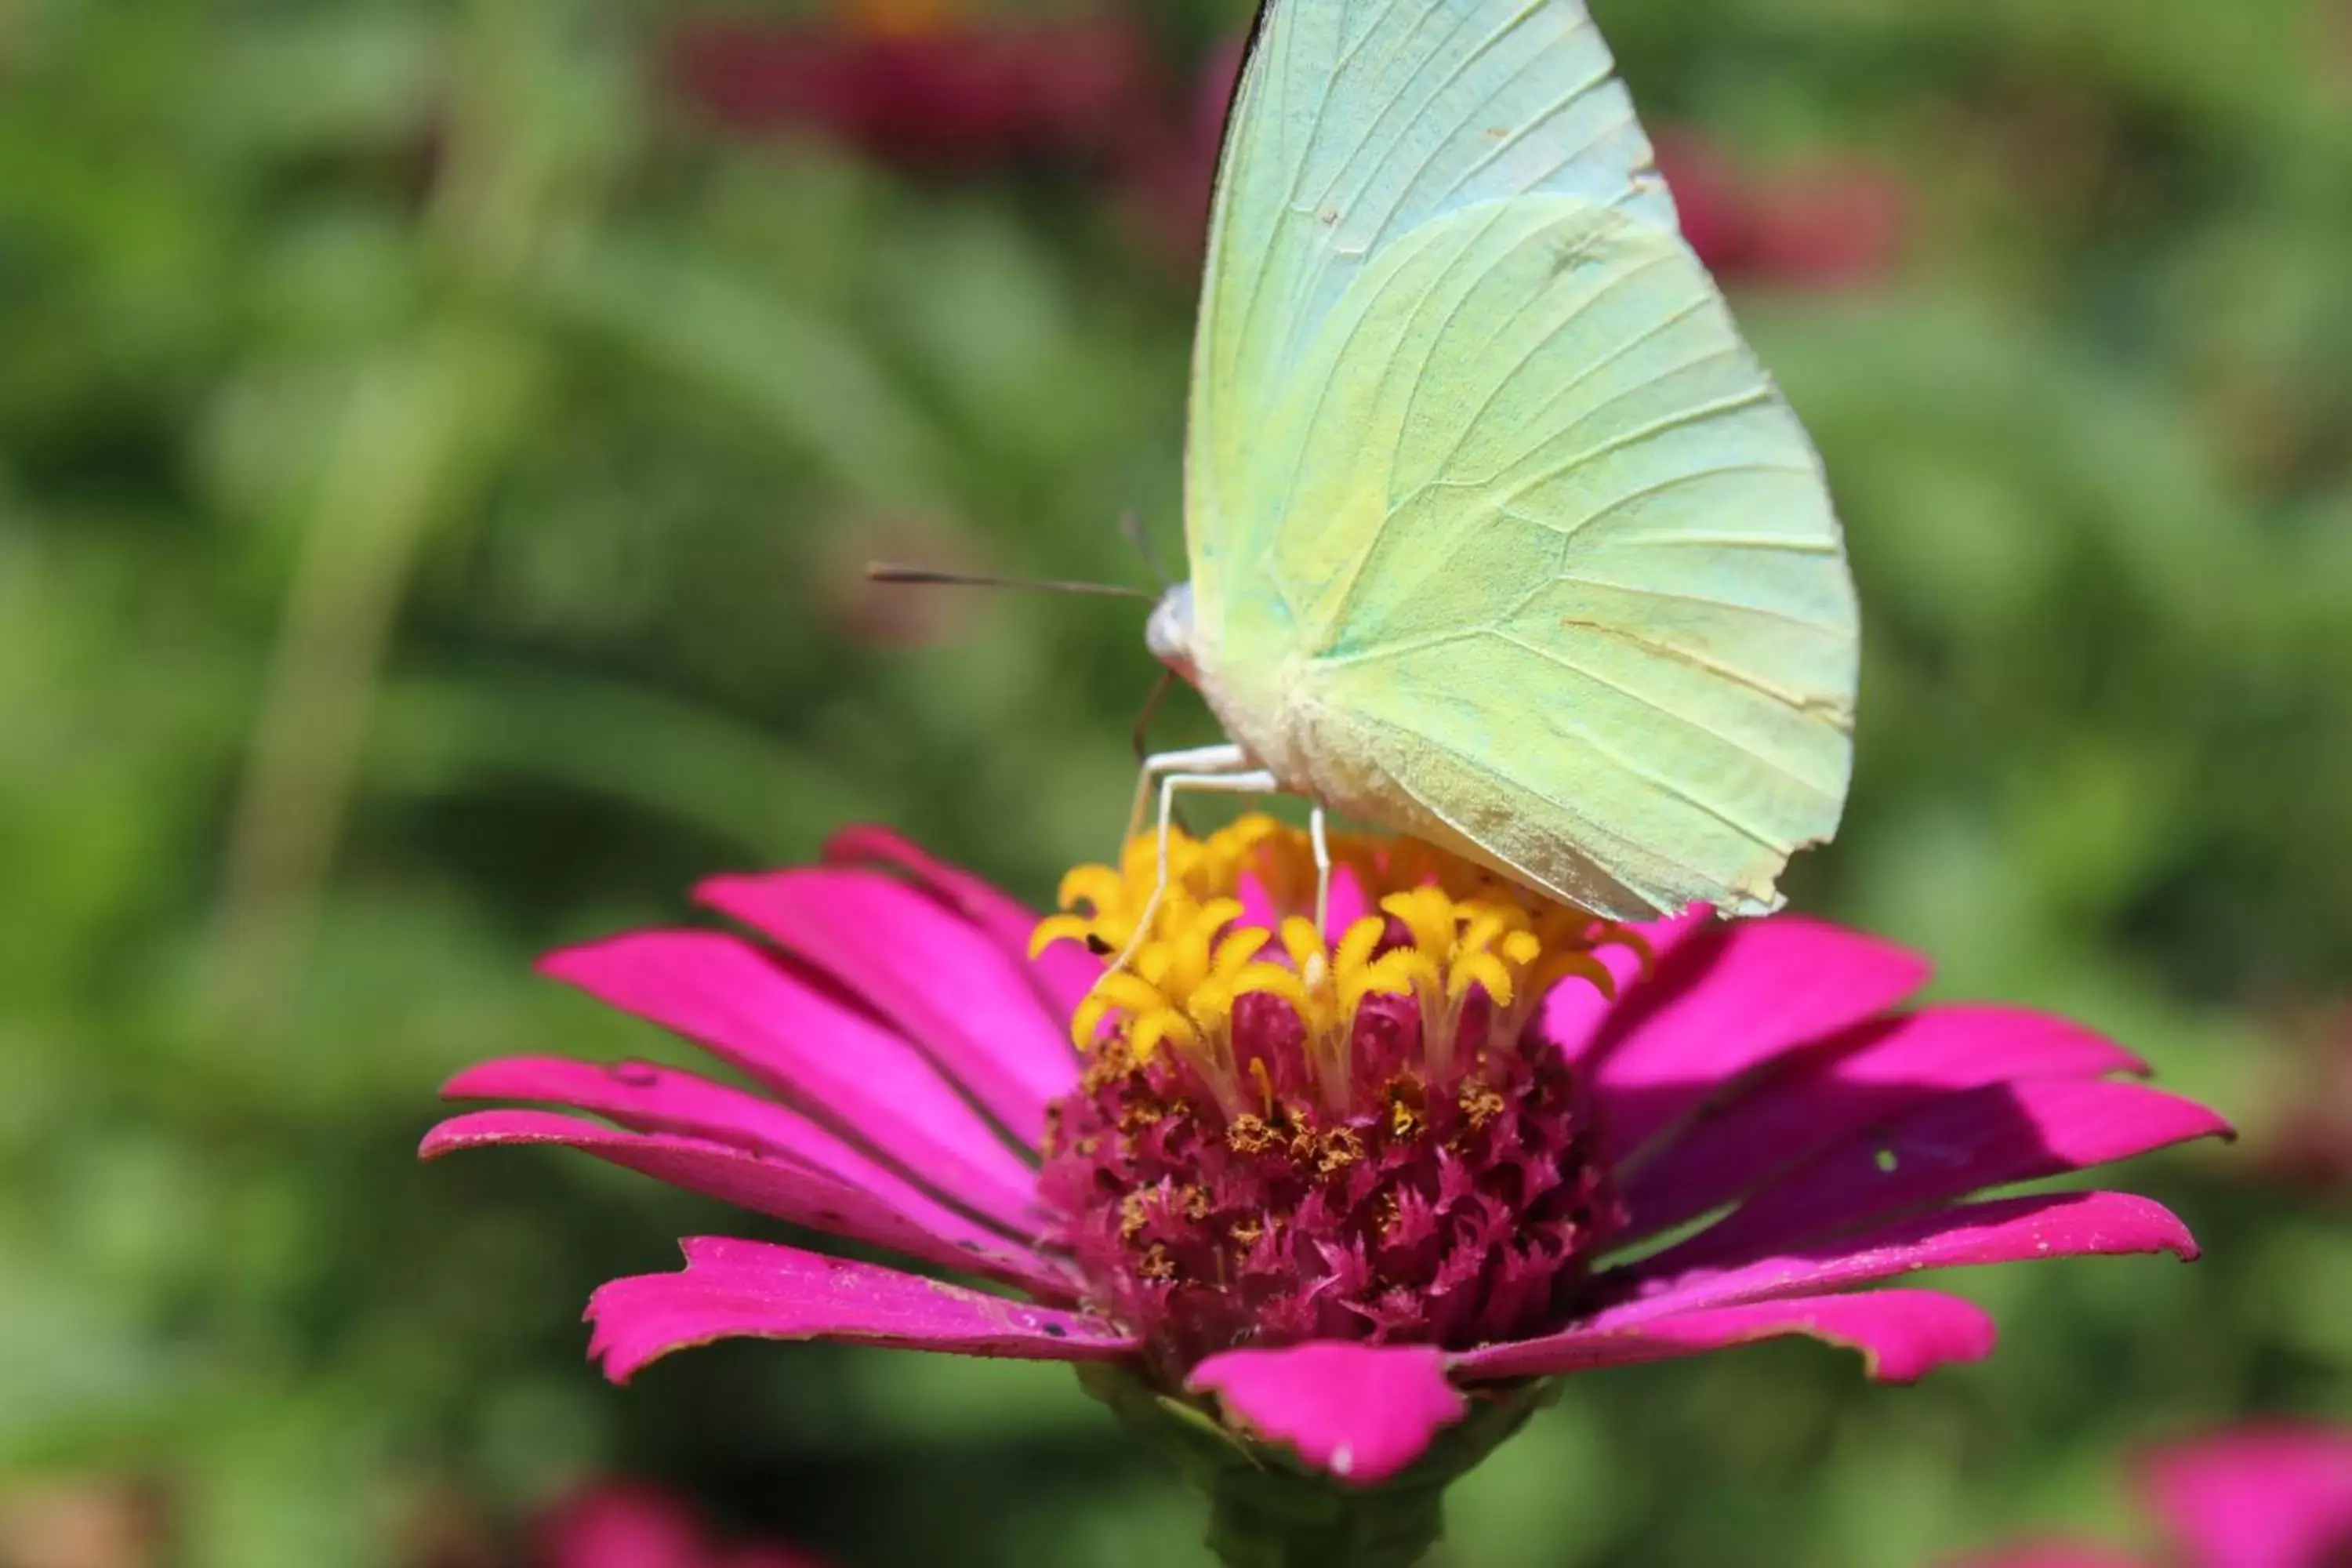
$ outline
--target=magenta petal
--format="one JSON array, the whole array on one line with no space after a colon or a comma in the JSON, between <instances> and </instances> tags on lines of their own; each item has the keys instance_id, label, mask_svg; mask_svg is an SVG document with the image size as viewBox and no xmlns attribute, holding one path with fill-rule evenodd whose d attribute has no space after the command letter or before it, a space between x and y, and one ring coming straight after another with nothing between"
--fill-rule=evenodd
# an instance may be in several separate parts
<instances>
[{"instance_id":1,"label":"magenta petal","mask_svg":"<svg viewBox=\"0 0 2352 1568\"><path fill-rule=\"evenodd\" d=\"M1049 1012L1058 1017L1069 1017L1102 973L1103 961L1075 942L1057 942L1032 961L1027 952L1040 918L1020 902L973 874L940 861L905 837L878 826L862 825L839 831L828 839L822 853L826 865L839 867L876 864L899 868L954 906L988 934L1006 954L1024 965Z\"/></svg>"},{"instance_id":2,"label":"magenta petal","mask_svg":"<svg viewBox=\"0 0 2352 1568\"><path fill-rule=\"evenodd\" d=\"M677 1070L634 1061L601 1066L553 1058L518 1058L480 1063L459 1073L442 1090L446 1098L534 1100L590 1112L641 1132L674 1132L756 1153L784 1155L870 1194L934 1233L951 1239L977 1238L992 1244L1003 1239L803 1116L772 1101Z\"/></svg>"},{"instance_id":3,"label":"magenta petal","mask_svg":"<svg viewBox=\"0 0 2352 1568\"><path fill-rule=\"evenodd\" d=\"M1593 1088L1609 1160L1619 1161L1699 1106L1734 1077L1797 1047L1879 1016L1911 995L1928 977L1927 962L1899 947L1803 917L1782 915L1704 931L1680 944L1652 982L1637 989L1610 1018L1593 1047Z\"/></svg>"},{"instance_id":4,"label":"magenta petal","mask_svg":"<svg viewBox=\"0 0 2352 1568\"><path fill-rule=\"evenodd\" d=\"M1068 1279L1036 1255L959 1219L952 1233L937 1233L880 1198L807 1164L779 1155L759 1155L699 1139L612 1130L562 1113L496 1110L450 1118L429 1132L419 1152L427 1159L478 1147L544 1144L575 1149L681 1188L821 1232L880 1247L950 1268L984 1274L1048 1295L1068 1296Z\"/></svg>"},{"instance_id":5,"label":"magenta petal","mask_svg":"<svg viewBox=\"0 0 2352 1568\"><path fill-rule=\"evenodd\" d=\"M2146 1488L2156 1509L2183 1544L2192 1549L2198 1568L2325 1568L2344 1559L2333 1554L2352 1545L2352 1431L2288 1425L2252 1427L2174 1447L2157 1456L2147 1468Z\"/></svg>"},{"instance_id":6,"label":"magenta petal","mask_svg":"<svg viewBox=\"0 0 2352 1568\"><path fill-rule=\"evenodd\" d=\"M2032 1194L1969 1205L1903 1222L1874 1235L1838 1239L1798 1255L1763 1259L1734 1268L1696 1271L1673 1278L1653 1279L1637 1298L1592 1316L1587 1326L1601 1330L1702 1308L1843 1289L1928 1269L2087 1255L2114 1256L2168 1251L2186 1260L2197 1257L2197 1247L2184 1225L2161 1205L2134 1194L2095 1192ZM1642 1279L1648 1270L1638 1263L1624 1273Z\"/></svg>"},{"instance_id":7,"label":"magenta petal","mask_svg":"<svg viewBox=\"0 0 2352 1568\"><path fill-rule=\"evenodd\" d=\"M1360 878L1354 868L1343 864L1335 867L1331 873L1326 913L1326 937L1336 945L1353 924L1375 911L1372 900L1367 898Z\"/></svg>"},{"instance_id":8,"label":"magenta petal","mask_svg":"<svg viewBox=\"0 0 2352 1568\"><path fill-rule=\"evenodd\" d=\"M1628 1218L1623 1236L1637 1237L1670 1228L1729 1201L1777 1171L1783 1171L1855 1131L1943 1094L2027 1078L2095 1078L2145 1068L2137 1058L2099 1035L2048 1015L1991 1005L1948 1005L1902 1016L1850 1037L1851 1045L1799 1061L1718 1107L1703 1111L1691 1127L1622 1178Z\"/></svg>"},{"instance_id":9,"label":"magenta petal","mask_svg":"<svg viewBox=\"0 0 2352 1568\"><path fill-rule=\"evenodd\" d=\"M548 1511L534 1528L538 1561L549 1568L708 1568L713 1558L712 1544L693 1510L677 1495L643 1483L610 1481L593 1485Z\"/></svg>"},{"instance_id":10,"label":"magenta petal","mask_svg":"<svg viewBox=\"0 0 2352 1568\"><path fill-rule=\"evenodd\" d=\"M1278 908L1261 879L1254 872L1244 872L1237 879L1234 896L1242 906L1240 925L1259 927L1270 931L1277 930L1286 911Z\"/></svg>"},{"instance_id":11,"label":"magenta petal","mask_svg":"<svg viewBox=\"0 0 2352 1568\"><path fill-rule=\"evenodd\" d=\"M1261 1437L1287 1445L1307 1464L1358 1485L1374 1486L1390 1479L1422 1455L1437 1431L1466 1415L1466 1401L1446 1378L1444 1354L1433 1346L1315 1342L1279 1349L1230 1351L1206 1358L1190 1373L1189 1388L1216 1395L1229 1420Z\"/></svg>"},{"instance_id":12,"label":"magenta petal","mask_svg":"<svg viewBox=\"0 0 2352 1568\"><path fill-rule=\"evenodd\" d=\"M1562 984L1554 986L1544 1000L1540 1033L1571 1060L1580 1060L1614 1034L1608 1026L1613 1015L1640 1005L1632 999L1655 983L1666 958L1717 924L1713 910L1698 904L1682 915L1627 926L1649 949L1650 962L1645 963L1641 953L1621 942L1606 942L1594 951L1613 979L1612 995L1590 984Z\"/></svg>"},{"instance_id":13,"label":"magenta petal","mask_svg":"<svg viewBox=\"0 0 2352 1568\"><path fill-rule=\"evenodd\" d=\"M2230 1132L2227 1121L2201 1105L2131 1082L2043 1079L1995 1085L1933 1100L1827 1151L1756 1194L1719 1223L1649 1260L1644 1268L1657 1275L1759 1258L1877 1217L2000 1186L2118 1161L2189 1139Z\"/></svg>"},{"instance_id":14,"label":"magenta petal","mask_svg":"<svg viewBox=\"0 0 2352 1568\"><path fill-rule=\"evenodd\" d=\"M767 875L717 878L696 889L701 901L761 931L832 975L922 1047L999 1121L1034 1149L1042 1139L1045 1105L1075 1086L1079 1067L1062 1019L1046 1012L1015 960L998 949L983 932L903 883L874 873L803 868Z\"/></svg>"},{"instance_id":15,"label":"magenta petal","mask_svg":"<svg viewBox=\"0 0 2352 1568\"><path fill-rule=\"evenodd\" d=\"M983 1356L1068 1361L1113 1359L1139 1349L1132 1338L1094 1316L1031 1305L906 1274L887 1268L776 1245L721 1238L697 1238L681 1244L688 1264L683 1272L624 1278L596 1290L587 1311L594 1329L591 1351L614 1381L625 1381L646 1364L672 1352L734 1336L790 1340L818 1339Z\"/></svg>"},{"instance_id":16,"label":"magenta petal","mask_svg":"<svg viewBox=\"0 0 2352 1568\"><path fill-rule=\"evenodd\" d=\"M1883 1382L1909 1382L1945 1363L1981 1360L1991 1352L1996 1333L1990 1317L1972 1303L1934 1291L1893 1289L1857 1294L1795 1298L1698 1310L1612 1329L1583 1326L1532 1340L1492 1344L1451 1358L1455 1372L1481 1379L1555 1374L1693 1355L1776 1337L1803 1334L1862 1352L1869 1376Z\"/></svg>"},{"instance_id":17,"label":"magenta petal","mask_svg":"<svg viewBox=\"0 0 2352 1568\"><path fill-rule=\"evenodd\" d=\"M540 964L542 972L691 1038L802 1108L818 1114L966 1206L1016 1229L1028 1229L1034 1173L919 1052L899 1036L786 970L748 943L719 932L641 931L551 954Z\"/></svg>"}]
</instances>

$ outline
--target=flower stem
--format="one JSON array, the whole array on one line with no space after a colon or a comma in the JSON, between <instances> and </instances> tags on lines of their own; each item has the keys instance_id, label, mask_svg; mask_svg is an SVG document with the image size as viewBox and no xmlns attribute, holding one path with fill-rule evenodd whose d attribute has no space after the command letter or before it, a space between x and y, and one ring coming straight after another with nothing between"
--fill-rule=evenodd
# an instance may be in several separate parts
<instances>
[{"instance_id":1,"label":"flower stem","mask_svg":"<svg viewBox=\"0 0 2352 1568\"><path fill-rule=\"evenodd\" d=\"M1419 1562L1442 1535L1444 1479L1363 1490L1289 1471L1238 1468L1223 1474L1211 1490L1211 1522L1206 1543L1227 1568L1408 1568Z\"/></svg>"},{"instance_id":2,"label":"flower stem","mask_svg":"<svg viewBox=\"0 0 2352 1568\"><path fill-rule=\"evenodd\" d=\"M1421 1459L1393 1480L1376 1488L1356 1487L1303 1465L1286 1450L1223 1426L1198 1404L1160 1392L1133 1370L1098 1363L1078 1369L1083 1386L1109 1407L1128 1429L1170 1458L1210 1503L1209 1547L1228 1568L1412 1568L1442 1537L1444 1490L1523 1425L1534 1410L1556 1396L1556 1384L1539 1382L1477 1392L1466 1418L1442 1433Z\"/></svg>"}]
</instances>

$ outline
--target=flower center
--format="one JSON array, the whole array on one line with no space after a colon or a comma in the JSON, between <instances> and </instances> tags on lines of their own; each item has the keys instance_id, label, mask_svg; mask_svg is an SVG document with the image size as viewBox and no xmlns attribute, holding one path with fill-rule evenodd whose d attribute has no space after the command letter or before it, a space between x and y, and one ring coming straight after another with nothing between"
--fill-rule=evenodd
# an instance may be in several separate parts
<instances>
[{"instance_id":1,"label":"flower center","mask_svg":"<svg viewBox=\"0 0 2352 1568\"><path fill-rule=\"evenodd\" d=\"M1087 1065L1077 1089L1053 1108L1042 1187L1060 1242L1077 1258L1097 1306L1144 1332L1171 1377L1216 1350L1333 1338L1471 1343L1531 1331L1562 1313L1616 1210L1574 1070L1538 1029L1542 998L1560 981L1612 986L1593 947L1612 942L1646 952L1637 934L1534 896L1444 852L1411 840L1336 837L1328 928L1313 921L1317 873L1307 836L1261 816L1201 838L1171 838L1169 885L1129 966L1105 979L1071 1021ZM1041 924L1036 944L1075 938L1105 953L1125 949L1158 881L1158 844L1149 836L1129 844L1120 867L1080 867L1063 882L1064 913Z\"/></svg>"}]
</instances>

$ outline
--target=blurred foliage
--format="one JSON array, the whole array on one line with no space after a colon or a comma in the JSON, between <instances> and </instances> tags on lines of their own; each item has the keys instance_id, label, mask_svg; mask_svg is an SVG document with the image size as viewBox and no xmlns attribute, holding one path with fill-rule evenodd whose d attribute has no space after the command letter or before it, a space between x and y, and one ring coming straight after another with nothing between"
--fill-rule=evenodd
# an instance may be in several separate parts
<instances>
[{"instance_id":1,"label":"blurred foliage","mask_svg":"<svg viewBox=\"0 0 2352 1568\"><path fill-rule=\"evenodd\" d=\"M883 819L1036 897L1113 831L1128 782L1127 728L1151 679L1132 605L876 595L856 575L870 553L1145 582L1114 521L1132 508L1173 553L1192 260L1135 216L1135 178L1191 201L1183 159L1117 171L1089 157L903 169L818 134L749 134L693 105L669 65L684 12L583 0L21 3L0 12L0 1500L79 1477L129 1489L193 1568L418 1563L439 1509L520 1513L591 1468L642 1470L849 1563L1194 1563L1194 1506L1055 1370L797 1347L713 1349L611 1391L583 1363L574 1309L604 1277L670 1266L674 1235L752 1222L576 1159L512 1155L413 1166L438 1077L488 1053L658 1050L646 1032L531 979L537 951L633 921L675 921L698 874L799 859L845 821ZM1764 171L1862 158L1902 188L1901 265L1835 293L1735 277L1746 321L1821 441L1843 502L1870 626L1859 773L1848 832L1804 869L1800 901L1927 948L1949 991L2050 1005L2112 1030L2247 1123L2247 1144L2147 1163L2133 1181L2182 1208L2210 1258L2016 1268L1964 1283L2004 1320L2001 1354L1904 1393L1867 1387L1847 1358L1797 1345L1592 1377L1457 1492L1452 1561L1496 1568L1672 1563L1905 1564L2034 1523L2105 1521L2121 1443L2249 1410L2352 1415L2346 1192L2266 1186L2263 1136L2314 1085L2352 1082L2300 1067L2352 999L2352 14L2337 0L1594 0L1647 114ZM1210 79L1234 4L1117 12L1176 84ZM915 26L953 7L871 5L829 25Z\"/></svg>"}]
</instances>

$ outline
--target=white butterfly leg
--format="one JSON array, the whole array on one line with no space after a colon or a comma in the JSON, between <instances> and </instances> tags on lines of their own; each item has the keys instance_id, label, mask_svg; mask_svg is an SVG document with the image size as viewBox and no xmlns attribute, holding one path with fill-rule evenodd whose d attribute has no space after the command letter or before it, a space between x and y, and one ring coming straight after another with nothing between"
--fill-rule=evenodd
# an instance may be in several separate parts
<instances>
[{"instance_id":1,"label":"white butterfly leg","mask_svg":"<svg viewBox=\"0 0 2352 1568\"><path fill-rule=\"evenodd\" d=\"M1247 754L1237 744L1226 743L1186 750L1154 753L1143 759L1122 847L1143 831L1154 784L1171 773L1232 774L1250 769ZM1167 818L1163 809L1163 836Z\"/></svg>"},{"instance_id":2,"label":"white butterfly leg","mask_svg":"<svg viewBox=\"0 0 2352 1568\"><path fill-rule=\"evenodd\" d=\"M1309 814L1309 833L1317 875L1315 921L1318 936L1328 942L1328 903L1332 868L1328 836L1327 812L1319 803L1312 803Z\"/></svg>"},{"instance_id":3,"label":"white butterfly leg","mask_svg":"<svg viewBox=\"0 0 2352 1568\"><path fill-rule=\"evenodd\" d=\"M1206 749L1217 751L1220 760L1229 754L1237 764L1233 772L1177 772L1165 774L1160 780L1160 805L1157 829L1157 872L1153 889L1124 949L1104 971L1105 977L1127 968L1146 938L1164 898L1171 876L1171 837L1174 799L1178 792L1263 795L1279 793L1281 787L1270 771L1238 765L1246 761L1238 747ZM1187 753L1169 753L1169 757L1181 757Z\"/></svg>"}]
</instances>

